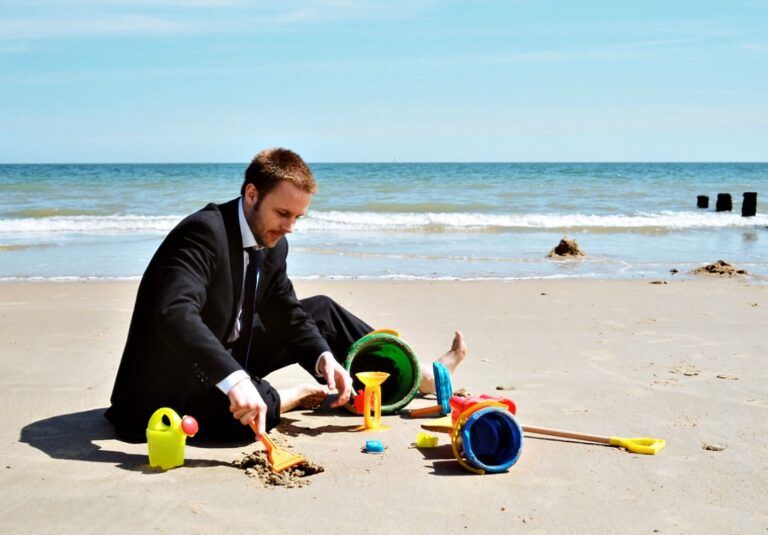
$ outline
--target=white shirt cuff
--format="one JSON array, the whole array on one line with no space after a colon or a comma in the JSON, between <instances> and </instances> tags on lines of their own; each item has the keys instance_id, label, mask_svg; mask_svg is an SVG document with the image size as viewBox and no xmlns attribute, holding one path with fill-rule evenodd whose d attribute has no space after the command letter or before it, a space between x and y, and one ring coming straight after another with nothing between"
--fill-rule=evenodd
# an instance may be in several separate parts
<instances>
[{"instance_id":1,"label":"white shirt cuff","mask_svg":"<svg viewBox=\"0 0 768 535\"><path fill-rule=\"evenodd\" d=\"M245 379L250 379L249 375L243 370L236 370L229 375L224 379L216 384L217 388L219 388L226 396L229 392L236 384Z\"/></svg>"},{"instance_id":2,"label":"white shirt cuff","mask_svg":"<svg viewBox=\"0 0 768 535\"><path fill-rule=\"evenodd\" d=\"M322 372L321 374L319 370L319 366L321 359L325 356L327 356L332 359L334 358L332 353L329 351L324 351L326 352L321 353L319 357L317 359L315 365L315 375L318 377L323 377Z\"/></svg>"}]
</instances>

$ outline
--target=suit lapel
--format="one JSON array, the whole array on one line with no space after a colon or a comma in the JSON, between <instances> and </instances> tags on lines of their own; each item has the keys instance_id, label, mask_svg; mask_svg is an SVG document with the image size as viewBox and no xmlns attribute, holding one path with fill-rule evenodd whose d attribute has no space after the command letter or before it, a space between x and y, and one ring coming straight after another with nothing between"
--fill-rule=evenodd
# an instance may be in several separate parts
<instances>
[{"instance_id":1,"label":"suit lapel","mask_svg":"<svg viewBox=\"0 0 768 535\"><path fill-rule=\"evenodd\" d=\"M238 313L238 309L240 304L243 284L243 252L242 237L239 222L238 207L239 197L219 206L223 218L226 231L229 251L232 285L232 295L235 297L232 304L229 326L227 332L231 332Z\"/></svg>"}]
</instances>

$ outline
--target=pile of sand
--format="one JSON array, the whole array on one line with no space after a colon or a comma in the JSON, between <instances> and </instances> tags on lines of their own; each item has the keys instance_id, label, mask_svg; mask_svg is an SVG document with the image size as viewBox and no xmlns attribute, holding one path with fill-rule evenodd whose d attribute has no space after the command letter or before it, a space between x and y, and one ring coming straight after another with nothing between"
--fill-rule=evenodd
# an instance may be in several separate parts
<instances>
[{"instance_id":1,"label":"pile of sand","mask_svg":"<svg viewBox=\"0 0 768 535\"><path fill-rule=\"evenodd\" d=\"M717 262L691 270L690 274L699 275L706 275L725 276L732 277L736 275L746 275L749 273L745 270L736 268L732 265L722 260L718 260Z\"/></svg>"},{"instance_id":2,"label":"pile of sand","mask_svg":"<svg viewBox=\"0 0 768 535\"><path fill-rule=\"evenodd\" d=\"M306 477L316 474L324 472L324 468L307 460L294 466L277 473L273 471L265 451L256 451L249 454L245 452L242 458L233 462L233 465L244 470L246 474L250 477L256 478L263 486L281 486L289 488L302 487L307 485L311 482Z\"/></svg>"},{"instance_id":3,"label":"pile of sand","mask_svg":"<svg viewBox=\"0 0 768 535\"><path fill-rule=\"evenodd\" d=\"M548 258L559 257L557 258L570 257L577 257L586 256L584 252L580 248L577 242L567 237L564 237L555 248L552 249L547 255Z\"/></svg>"}]
</instances>

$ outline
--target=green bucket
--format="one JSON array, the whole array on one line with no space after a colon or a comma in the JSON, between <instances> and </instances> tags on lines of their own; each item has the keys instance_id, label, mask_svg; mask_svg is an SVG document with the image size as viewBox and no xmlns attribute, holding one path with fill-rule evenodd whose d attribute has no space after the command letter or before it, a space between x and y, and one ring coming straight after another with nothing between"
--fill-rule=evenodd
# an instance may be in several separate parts
<instances>
[{"instance_id":1,"label":"green bucket","mask_svg":"<svg viewBox=\"0 0 768 535\"><path fill-rule=\"evenodd\" d=\"M418 359L410 347L400 337L385 333L371 333L358 340L350 349L344 365L353 378L353 387L356 392L366 387L356 378L355 374L361 372L387 372L390 376L381 384L382 398L381 414L396 413L407 405L414 397L418 391L422 379L422 375ZM354 412L352 407L348 404L347 408Z\"/></svg>"}]
</instances>

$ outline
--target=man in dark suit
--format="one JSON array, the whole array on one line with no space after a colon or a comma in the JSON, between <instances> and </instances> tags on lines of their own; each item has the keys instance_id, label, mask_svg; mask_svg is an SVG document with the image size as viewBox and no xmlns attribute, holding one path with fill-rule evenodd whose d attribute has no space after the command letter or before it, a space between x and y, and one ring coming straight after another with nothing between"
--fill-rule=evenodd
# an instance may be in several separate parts
<instances>
[{"instance_id":1,"label":"man in dark suit","mask_svg":"<svg viewBox=\"0 0 768 535\"><path fill-rule=\"evenodd\" d=\"M269 149L259 153L247 169L239 198L220 205L211 204L184 219L166 236L142 277L125 348L106 415L123 438L142 440L149 417L159 407L168 406L180 413L192 414L199 420L201 434L209 438L234 440L254 437L248 425L254 421L260 434L278 424L281 413L300 405L317 405L332 389L339 392L332 406L341 406L349 400L353 380L335 357L344 359L350 346L373 328L323 295L299 301L286 274L287 239L283 239L306 212L317 186L309 168L297 154L285 149ZM296 362L328 386L306 384L279 392L262 378L271 372ZM459 332L452 348L443 358L452 370L466 352Z\"/></svg>"}]
</instances>

